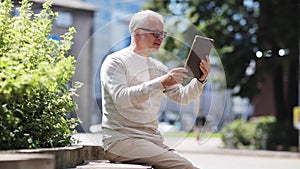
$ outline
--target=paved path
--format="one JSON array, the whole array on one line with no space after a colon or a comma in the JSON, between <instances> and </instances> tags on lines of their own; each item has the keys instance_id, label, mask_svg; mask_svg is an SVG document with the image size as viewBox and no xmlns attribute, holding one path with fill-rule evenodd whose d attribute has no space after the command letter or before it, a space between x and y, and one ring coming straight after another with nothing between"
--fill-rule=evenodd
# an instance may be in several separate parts
<instances>
[{"instance_id":1,"label":"paved path","mask_svg":"<svg viewBox=\"0 0 300 169\"><path fill-rule=\"evenodd\" d=\"M223 155L215 154L204 154L186 153L182 153L182 155L186 157L202 169L300 169L300 159L298 158L287 158L277 157L245 156L233 155L229 155L221 154Z\"/></svg>"},{"instance_id":2,"label":"paved path","mask_svg":"<svg viewBox=\"0 0 300 169\"><path fill-rule=\"evenodd\" d=\"M300 161L300 153L294 152L273 151L261 150L249 150L233 149L229 149L223 148L223 146L222 141L218 138L209 138L202 142L197 142L196 139L192 138L185 138L181 139L172 137L168 137L167 139L166 137L166 144L172 147L178 151L180 152L187 153L191 153L210 154L227 155L248 156L263 157L294 158L298 158Z\"/></svg>"},{"instance_id":3,"label":"paved path","mask_svg":"<svg viewBox=\"0 0 300 169\"><path fill-rule=\"evenodd\" d=\"M186 157L202 169L300 169L300 153L296 153L275 151L253 150L244 150L226 149L222 148L222 141L218 138L211 138L204 140L201 143L197 142L195 138L186 138L166 137L165 142L166 144L175 149L181 154ZM73 136L83 141L79 144L88 145L102 145L101 138L101 134L88 134L80 133Z\"/></svg>"},{"instance_id":4,"label":"paved path","mask_svg":"<svg viewBox=\"0 0 300 169\"><path fill-rule=\"evenodd\" d=\"M198 142L193 138L183 138L183 139L168 137L170 138L166 138L166 144L172 146L181 154L190 160L196 165L203 169L300 169L300 153L283 152L277 151L253 150L244 150L228 149L222 148L223 146L221 140L218 138L211 138L207 139L202 142Z\"/></svg>"}]
</instances>

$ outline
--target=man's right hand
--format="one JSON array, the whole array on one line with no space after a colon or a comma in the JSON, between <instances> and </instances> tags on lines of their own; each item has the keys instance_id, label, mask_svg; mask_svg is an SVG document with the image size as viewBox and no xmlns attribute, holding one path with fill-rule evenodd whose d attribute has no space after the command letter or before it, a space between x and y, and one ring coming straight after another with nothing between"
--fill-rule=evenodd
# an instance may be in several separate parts
<instances>
[{"instance_id":1,"label":"man's right hand","mask_svg":"<svg viewBox=\"0 0 300 169\"><path fill-rule=\"evenodd\" d=\"M185 68L175 68L171 70L165 75L164 74L161 80L162 85L166 88L166 87L171 86L173 85L182 83L184 78L188 77L187 76L186 73L189 71Z\"/></svg>"}]
</instances>

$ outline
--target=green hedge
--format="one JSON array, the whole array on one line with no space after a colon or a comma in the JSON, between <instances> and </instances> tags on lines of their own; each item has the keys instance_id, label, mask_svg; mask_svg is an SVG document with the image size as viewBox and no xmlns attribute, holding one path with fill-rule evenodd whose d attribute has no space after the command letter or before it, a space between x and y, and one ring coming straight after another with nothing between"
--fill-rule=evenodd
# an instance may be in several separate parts
<instances>
[{"instance_id":1,"label":"green hedge","mask_svg":"<svg viewBox=\"0 0 300 169\"><path fill-rule=\"evenodd\" d=\"M228 148L239 148L260 149L265 149L267 148L268 138L270 134L270 132L275 123L275 117L271 116L268 116L264 117L260 117L248 122L244 122L242 119L238 119L229 124L224 126L221 131L221 136L224 146Z\"/></svg>"},{"instance_id":2,"label":"green hedge","mask_svg":"<svg viewBox=\"0 0 300 169\"><path fill-rule=\"evenodd\" d=\"M68 118L70 114L76 110L72 98L78 85L73 88L68 87L74 73L75 67L75 58L72 56L65 56L71 47L72 43L72 35L76 30L72 28L61 37L62 40L58 41L49 38L52 28L53 20L57 17L57 13L53 12L50 7L51 3L48 2L43 5L43 10L36 14L31 9L32 4L27 0L21 1L21 7L17 9L17 13L12 11L13 5L10 0L5 0L0 2L0 114L0 149L16 149L27 148L56 147L70 145L75 141L71 139L71 134L75 132L74 128L78 124L78 120L74 118ZM13 13L18 14L13 17Z\"/></svg>"}]
</instances>

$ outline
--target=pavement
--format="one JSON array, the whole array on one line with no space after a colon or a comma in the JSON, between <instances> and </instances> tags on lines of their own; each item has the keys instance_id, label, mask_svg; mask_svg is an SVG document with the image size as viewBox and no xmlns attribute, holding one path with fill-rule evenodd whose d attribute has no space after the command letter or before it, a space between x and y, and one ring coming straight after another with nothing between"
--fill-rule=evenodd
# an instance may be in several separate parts
<instances>
[{"instance_id":1,"label":"pavement","mask_svg":"<svg viewBox=\"0 0 300 169\"><path fill-rule=\"evenodd\" d=\"M280 157L289 158L298 158L300 161L300 153L298 152L273 151L265 150L258 150L236 149L232 149L224 148L223 144L220 138L214 137L207 137L203 138L198 141L192 137L183 137L165 136L165 144L172 148L181 153L188 153L207 154L230 155L246 156L265 157L271 157L282 158ZM102 146L102 137L101 133L76 133L73 137L81 141L78 145L95 145Z\"/></svg>"},{"instance_id":2,"label":"pavement","mask_svg":"<svg viewBox=\"0 0 300 169\"><path fill-rule=\"evenodd\" d=\"M176 137L167 134L164 138L165 138L165 144L179 152L183 156L187 158L197 166L198 166L202 169L271 169L280 169L284 168L293 169L299 169L300 163L300 152L269 151L265 150L242 150L222 148L224 147L220 138L212 137L207 137L203 138L198 141L194 138L190 137L185 137L183 134L181 137L176 134L175 133ZM149 169L148 166L135 165L131 165L112 164L106 163L101 160L94 160L90 161L87 161L87 163L76 167L75 169L89 169L93 168L98 169L102 168L111 169L116 169L120 168L125 169ZM101 140L102 136L101 133L76 133L73 137L81 141L78 145L93 145L102 146L102 142Z\"/></svg>"},{"instance_id":3,"label":"pavement","mask_svg":"<svg viewBox=\"0 0 300 169\"><path fill-rule=\"evenodd\" d=\"M178 141L178 138L166 138L166 144L168 145L172 145L178 152L183 153L190 153L205 154L226 155L248 156L261 157L291 158L298 158L300 161L300 153L298 152L273 151L265 150L258 150L238 149L234 149L224 148L223 144L220 138L205 138L202 142L198 142L195 138L184 138L180 141Z\"/></svg>"}]
</instances>

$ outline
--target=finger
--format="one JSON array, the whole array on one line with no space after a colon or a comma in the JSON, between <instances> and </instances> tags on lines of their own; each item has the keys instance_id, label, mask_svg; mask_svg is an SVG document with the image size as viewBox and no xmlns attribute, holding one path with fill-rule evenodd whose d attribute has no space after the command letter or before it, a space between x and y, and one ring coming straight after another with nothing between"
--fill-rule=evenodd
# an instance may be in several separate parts
<instances>
[{"instance_id":1,"label":"finger","mask_svg":"<svg viewBox=\"0 0 300 169\"><path fill-rule=\"evenodd\" d=\"M201 63L200 66L200 70L201 68L201 67L209 71L210 69L210 65L207 63Z\"/></svg>"},{"instance_id":2,"label":"finger","mask_svg":"<svg viewBox=\"0 0 300 169\"><path fill-rule=\"evenodd\" d=\"M208 64L202 63L201 63L199 67L203 73L204 74L200 77L205 79L206 79L206 78L208 75L210 71L210 66Z\"/></svg>"},{"instance_id":3,"label":"finger","mask_svg":"<svg viewBox=\"0 0 300 169\"><path fill-rule=\"evenodd\" d=\"M173 72L175 73L171 73L170 76L173 78L185 78L188 76L184 73L179 73Z\"/></svg>"},{"instance_id":4,"label":"finger","mask_svg":"<svg viewBox=\"0 0 300 169\"><path fill-rule=\"evenodd\" d=\"M180 72L185 73L183 72L187 72L189 71L185 68L179 67L180 68L176 68L172 69L172 71L180 73Z\"/></svg>"},{"instance_id":5,"label":"finger","mask_svg":"<svg viewBox=\"0 0 300 169\"><path fill-rule=\"evenodd\" d=\"M204 72L208 73L210 70L210 66L206 64L202 63L201 62L200 67L201 71Z\"/></svg>"},{"instance_id":6,"label":"finger","mask_svg":"<svg viewBox=\"0 0 300 169\"><path fill-rule=\"evenodd\" d=\"M180 73L176 72L173 74L173 78L175 78L180 81L183 80L183 79L188 77L186 73L184 72L185 73L179 72Z\"/></svg>"},{"instance_id":7,"label":"finger","mask_svg":"<svg viewBox=\"0 0 300 169\"><path fill-rule=\"evenodd\" d=\"M210 60L206 60L206 62L203 58L200 62L200 64L206 64L204 65L210 64Z\"/></svg>"},{"instance_id":8,"label":"finger","mask_svg":"<svg viewBox=\"0 0 300 169\"><path fill-rule=\"evenodd\" d=\"M174 77L174 79L176 82L177 83L182 83L183 82L183 78L179 77Z\"/></svg>"},{"instance_id":9,"label":"finger","mask_svg":"<svg viewBox=\"0 0 300 169\"><path fill-rule=\"evenodd\" d=\"M178 82L179 80L179 82L183 81L183 79L187 77L184 73L183 75L177 75L173 76L173 79Z\"/></svg>"},{"instance_id":10,"label":"finger","mask_svg":"<svg viewBox=\"0 0 300 169\"><path fill-rule=\"evenodd\" d=\"M210 69L210 60L208 56L206 56L207 61L206 59L206 61L202 60L201 59L200 66L202 64L204 66L208 69Z\"/></svg>"},{"instance_id":11,"label":"finger","mask_svg":"<svg viewBox=\"0 0 300 169\"><path fill-rule=\"evenodd\" d=\"M210 64L210 60L207 54L206 56L206 60L202 59L200 63L209 64Z\"/></svg>"},{"instance_id":12,"label":"finger","mask_svg":"<svg viewBox=\"0 0 300 169\"><path fill-rule=\"evenodd\" d=\"M206 61L209 65L210 64L210 60L209 55L206 55Z\"/></svg>"},{"instance_id":13,"label":"finger","mask_svg":"<svg viewBox=\"0 0 300 169\"><path fill-rule=\"evenodd\" d=\"M207 66L205 65L207 64L203 62L205 61L201 61L199 65L199 67L201 70L206 68Z\"/></svg>"},{"instance_id":14,"label":"finger","mask_svg":"<svg viewBox=\"0 0 300 169\"><path fill-rule=\"evenodd\" d=\"M183 73L180 72L180 73L175 74L179 77L186 78L187 76L187 74L185 72Z\"/></svg>"}]
</instances>

